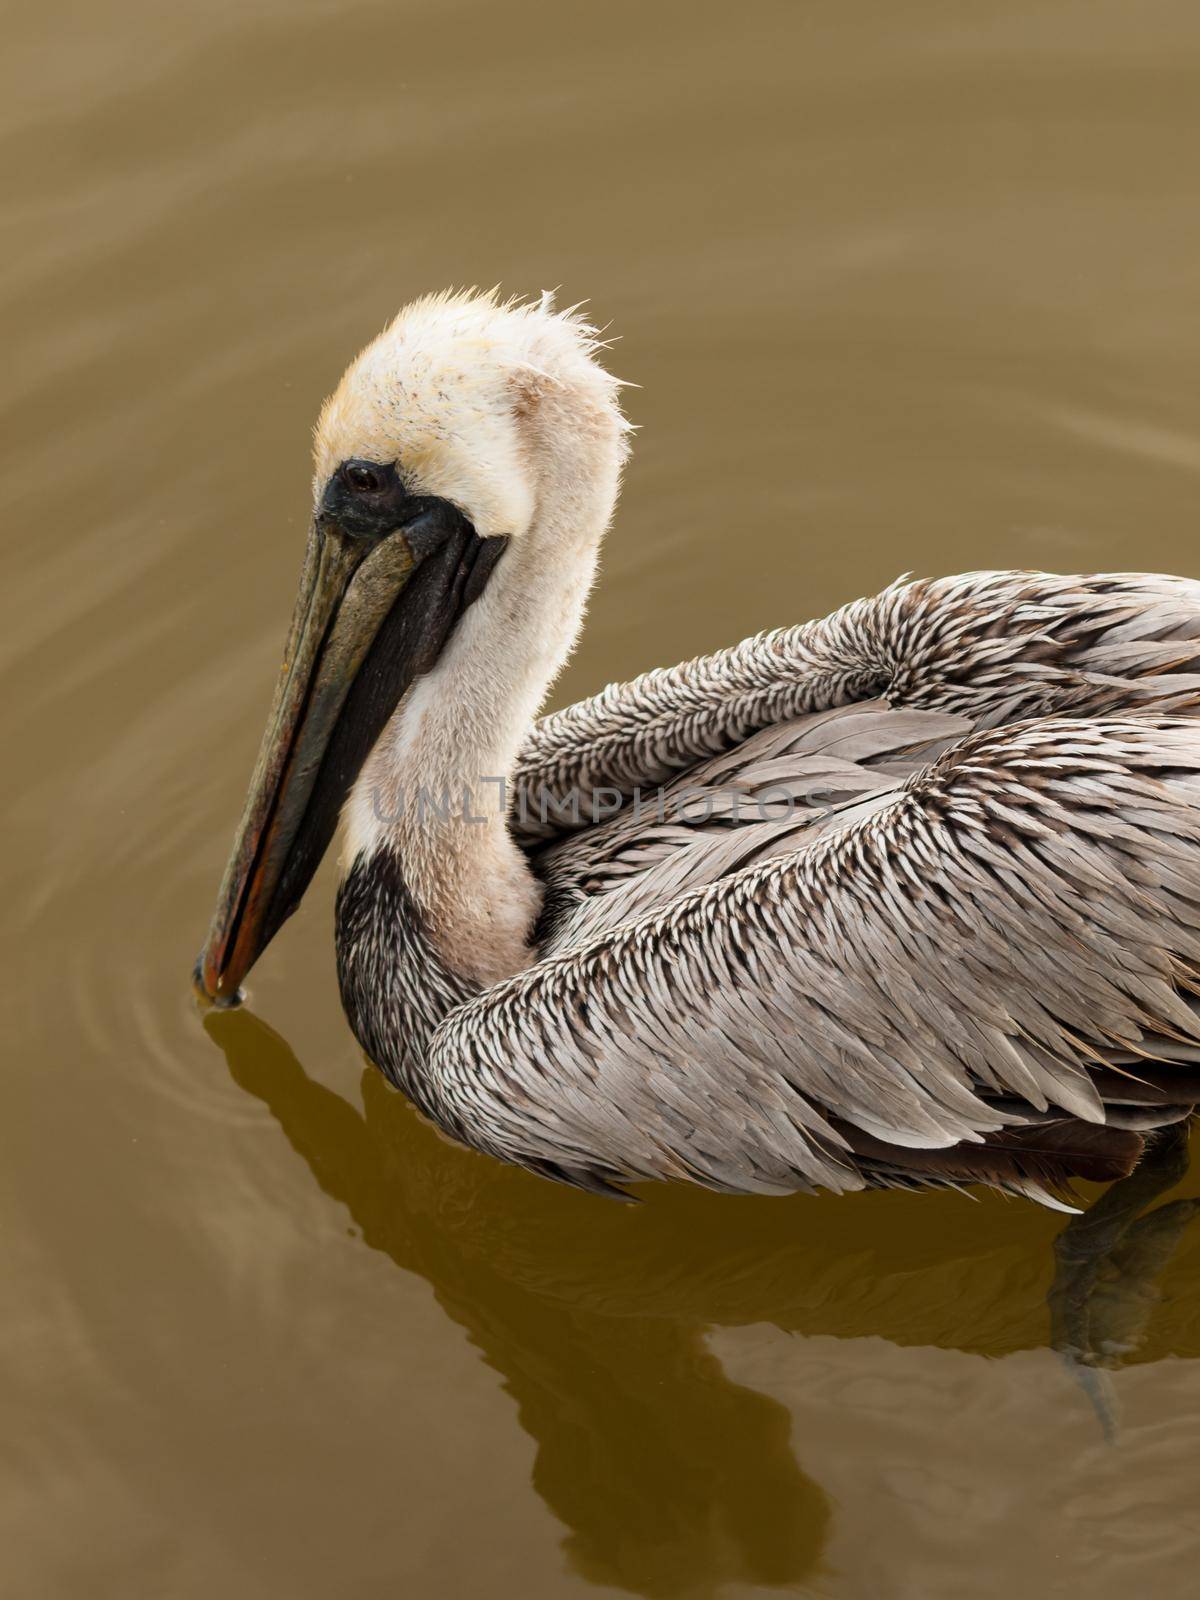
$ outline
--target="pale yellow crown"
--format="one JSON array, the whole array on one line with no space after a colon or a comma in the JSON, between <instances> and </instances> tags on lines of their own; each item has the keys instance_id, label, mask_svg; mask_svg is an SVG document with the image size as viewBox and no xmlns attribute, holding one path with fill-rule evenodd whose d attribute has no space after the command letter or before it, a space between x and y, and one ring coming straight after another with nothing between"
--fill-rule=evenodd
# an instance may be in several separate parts
<instances>
[{"instance_id":1,"label":"pale yellow crown","mask_svg":"<svg viewBox=\"0 0 1200 1600\"><path fill-rule=\"evenodd\" d=\"M557 311L549 294L531 302L504 301L495 292L442 292L413 302L354 360L324 406L315 430L315 493L318 499L337 464L351 458L398 463L414 492L442 497L460 506L481 535L519 535L532 521L538 492L538 453L550 446L538 421L551 409L559 439L574 430L620 436L627 430L617 400L618 382L598 364L599 334L576 310Z\"/></svg>"}]
</instances>

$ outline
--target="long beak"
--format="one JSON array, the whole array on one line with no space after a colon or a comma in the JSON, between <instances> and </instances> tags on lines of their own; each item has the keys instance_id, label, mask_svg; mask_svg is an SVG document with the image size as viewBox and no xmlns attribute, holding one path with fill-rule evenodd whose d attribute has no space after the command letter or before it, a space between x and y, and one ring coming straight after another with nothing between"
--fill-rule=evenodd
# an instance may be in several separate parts
<instances>
[{"instance_id":1,"label":"long beak","mask_svg":"<svg viewBox=\"0 0 1200 1600\"><path fill-rule=\"evenodd\" d=\"M444 502L427 500L415 519L373 543L322 516L313 525L280 677L241 820L195 980L204 996L219 1003L236 1003L243 978L300 901L334 833L343 804L369 752L408 686L434 663L463 608L476 596L504 541L480 540L462 514Z\"/></svg>"}]
</instances>

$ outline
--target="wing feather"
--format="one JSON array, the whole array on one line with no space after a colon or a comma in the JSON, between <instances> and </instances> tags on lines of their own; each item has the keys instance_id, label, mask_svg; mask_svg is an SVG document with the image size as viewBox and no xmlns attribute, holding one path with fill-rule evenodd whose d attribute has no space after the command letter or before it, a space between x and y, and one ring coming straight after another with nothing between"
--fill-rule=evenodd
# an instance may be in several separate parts
<instances>
[{"instance_id":1,"label":"wing feather","mask_svg":"<svg viewBox=\"0 0 1200 1600\"><path fill-rule=\"evenodd\" d=\"M1155 1104L1167 1122L1198 1088L1200 952L1200 722L1150 714L1098 720L1043 719L971 736L891 791L878 805L827 830L807 848L746 865L544 960L455 1010L435 1033L428 1064L450 1120L495 1154L581 1181L687 1175L714 1188L771 1192L823 1186L844 1191L874 1182L972 1181L973 1174L1046 1199L1056 1161L1127 1163ZM1156 1077L1137 1099L1138 1063L1154 1058ZM1110 1099L1119 1140L1103 1136ZM1024 1137L1049 1119L1058 1131Z\"/></svg>"},{"instance_id":2,"label":"wing feather","mask_svg":"<svg viewBox=\"0 0 1200 1600\"><path fill-rule=\"evenodd\" d=\"M514 830L531 844L582 825L563 820L555 805L568 793L584 800L582 822L587 823L587 797L602 790L624 794L655 784L806 714L885 696L891 705L961 714L980 729L1034 716L1107 714L1145 706L1184 707L1200 694L1200 582L1168 575L1133 573L1061 575L1030 571L984 571L936 579L902 580L817 621L760 634L724 651L649 673L543 718L531 731L520 755L515 783Z\"/></svg>"}]
</instances>

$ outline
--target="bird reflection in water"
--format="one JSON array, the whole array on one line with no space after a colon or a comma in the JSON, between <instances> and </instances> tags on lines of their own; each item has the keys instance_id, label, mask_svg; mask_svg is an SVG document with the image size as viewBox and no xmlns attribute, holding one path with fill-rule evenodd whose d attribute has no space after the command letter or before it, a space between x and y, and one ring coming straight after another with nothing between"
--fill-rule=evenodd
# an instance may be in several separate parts
<instances>
[{"instance_id":1,"label":"bird reflection in water","mask_svg":"<svg viewBox=\"0 0 1200 1600\"><path fill-rule=\"evenodd\" d=\"M1107 1439L1116 1442L1119 1416L1116 1393L1110 1374L1143 1345L1152 1313L1160 1298L1159 1281L1180 1243L1185 1230L1200 1211L1200 1200L1183 1197L1154 1208L1153 1202L1180 1182L1189 1167L1189 1143L1186 1123L1165 1129L1132 1174L1111 1186L1088 1210L1074 1217L1055 1242L1055 1276L1048 1299L1051 1313L1051 1342L1090 1397Z\"/></svg>"},{"instance_id":2,"label":"bird reflection in water","mask_svg":"<svg viewBox=\"0 0 1200 1600\"><path fill-rule=\"evenodd\" d=\"M583 1577L648 1596L706 1595L731 1582L794 1586L817 1568L831 1518L827 1494L799 1467L789 1410L767 1395L732 1381L707 1345L709 1329L767 1323L798 1334L868 1337L997 1355L1051 1343L1084 1384L1111 1439L1116 1424L1110 1372L1142 1344L1162 1273L1200 1201L1179 1200L1148 1210L1187 1170L1187 1133L1173 1129L1137 1171L1068 1223L1042 1208L897 1192L818 1199L729 1197L681 1187L653 1190L650 1204L630 1206L560 1188L447 1143L369 1068L363 1077L364 1114L309 1076L280 1035L245 1011L207 1013L204 1026L224 1053L234 1082L264 1103L324 1191L348 1207L365 1243L429 1282L442 1306L502 1377L537 1451L532 1480L538 1493L569 1530L566 1553ZM1045 1272L1055 1262L1047 1340ZM936 1228L921 1220L931 1205L939 1208Z\"/></svg>"}]
</instances>

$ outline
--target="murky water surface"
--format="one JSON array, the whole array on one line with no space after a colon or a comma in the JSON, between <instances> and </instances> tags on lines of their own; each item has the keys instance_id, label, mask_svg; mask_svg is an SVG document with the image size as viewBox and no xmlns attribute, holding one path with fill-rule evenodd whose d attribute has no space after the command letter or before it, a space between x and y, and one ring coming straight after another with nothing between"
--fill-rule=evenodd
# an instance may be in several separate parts
<instances>
[{"instance_id":1,"label":"murky water surface","mask_svg":"<svg viewBox=\"0 0 1200 1600\"><path fill-rule=\"evenodd\" d=\"M1200 571L1199 18L1190 0L1075 0L549 5L438 0L51 0L9 11L2 71L5 568L3 662L4 1189L0 1542L7 1593L28 1597L695 1596L786 1592L844 1600L1192 1593L1200 1559L1200 1227L1176 1158L1055 1248L1065 1219L1017 1202L899 1194L777 1202L662 1191L634 1210L559 1190L445 1145L363 1064L334 992L329 872L253 979L253 1012L201 1022L186 985L245 789L289 609L307 511L307 428L348 355L414 292L464 280L585 297L622 338L614 355L642 433L587 636L558 697L830 608L899 574L1004 565Z\"/></svg>"}]
</instances>

